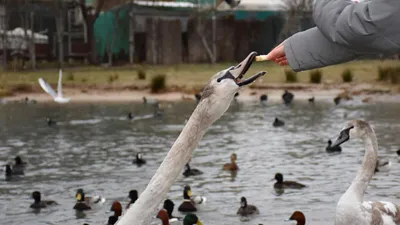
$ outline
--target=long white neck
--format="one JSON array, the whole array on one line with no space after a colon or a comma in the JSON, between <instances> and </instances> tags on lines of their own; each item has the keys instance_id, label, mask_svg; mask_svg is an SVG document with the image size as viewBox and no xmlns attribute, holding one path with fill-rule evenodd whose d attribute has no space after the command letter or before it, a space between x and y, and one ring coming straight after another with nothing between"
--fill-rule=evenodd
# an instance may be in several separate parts
<instances>
[{"instance_id":1,"label":"long white neck","mask_svg":"<svg viewBox=\"0 0 400 225\"><path fill-rule=\"evenodd\" d=\"M172 185L177 178L187 162L188 162L194 150L205 133L207 129L215 120L212 121L206 111L206 105L202 105L199 103L185 126L164 160L149 183L147 187L142 193L138 199L128 210L125 214L117 223L117 225L146 225L150 224L152 218L155 214L157 208L161 202L166 196Z\"/></svg>"},{"instance_id":2,"label":"long white neck","mask_svg":"<svg viewBox=\"0 0 400 225\"><path fill-rule=\"evenodd\" d=\"M359 202L363 202L363 197L371 179L374 174L377 161L377 152L378 146L376 136L372 128L370 127L366 127L366 133L364 137L365 153L363 161L361 166L356 177L344 195L350 195L351 199Z\"/></svg>"}]
</instances>

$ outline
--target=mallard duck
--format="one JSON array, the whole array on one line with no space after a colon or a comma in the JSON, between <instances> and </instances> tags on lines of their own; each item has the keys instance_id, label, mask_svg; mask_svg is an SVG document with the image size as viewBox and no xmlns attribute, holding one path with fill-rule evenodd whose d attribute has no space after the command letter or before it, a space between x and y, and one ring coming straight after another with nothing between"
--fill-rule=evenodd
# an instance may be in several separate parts
<instances>
[{"instance_id":1,"label":"mallard duck","mask_svg":"<svg viewBox=\"0 0 400 225\"><path fill-rule=\"evenodd\" d=\"M276 117L273 123L273 126L276 127L280 127L285 125L284 121L280 120L277 118Z\"/></svg>"},{"instance_id":2,"label":"mallard duck","mask_svg":"<svg viewBox=\"0 0 400 225\"><path fill-rule=\"evenodd\" d=\"M183 225L195 225L193 224L199 225L203 225L201 221L198 219L197 215L193 214L194 213L190 213L186 215L183 220Z\"/></svg>"},{"instance_id":3,"label":"mallard duck","mask_svg":"<svg viewBox=\"0 0 400 225\"><path fill-rule=\"evenodd\" d=\"M169 219L175 219L173 218L180 219L182 218L178 217L172 215L174 208L174 204L172 200L168 199L166 199L163 204L163 208L167 211Z\"/></svg>"},{"instance_id":4,"label":"mallard duck","mask_svg":"<svg viewBox=\"0 0 400 225\"><path fill-rule=\"evenodd\" d=\"M114 212L114 215L109 217L107 225L114 225L118 220L119 216L123 215L122 214L122 206L120 202L118 201L114 201L110 209L110 210Z\"/></svg>"},{"instance_id":5,"label":"mallard duck","mask_svg":"<svg viewBox=\"0 0 400 225\"><path fill-rule=\"evenodd\" d=\"M252 205L248 205L247 203L247 199L245 197L241 197L241 205L237 212L238 215L245 216L250 215L259 214L259 211L256 206Z\"/></svg>"},{"instance_id":6,"label":"mallard duck","mask_svg":"<svg viewBox=\"0 0 400 225\"><path fill-rule=\"evenodd\" d=\"M336 146L332 147L331 144L332 146L332 142L329 138L328 142L328 146L326 147L326 151L329 152L341 152L342 150L340 146Z\"/></svg>"},{"instance_id":7,"label":"mallard duck","mask_svg":"<svg viewBox=\"0 0 400 225\"><path fill-rule=\"evenodd\" d=\"M200 175L204 173L203 172L195 168L192 169L189 164L188 162L185 167L185 172L184 170L183 175L187 177L190 176Z\"/></svg>"},{"instance_id":8,"label":"mallard duck","mask_svg":"<svg viewBox=\"0 0 400 225\"><path fill-rule=\"evenodd\" d=\"M197 204L201 204L205 202L206 200L206 198L202 196L192 196L191 191L191 187L188 185L187 184L184 188L183 193L184 200L179 207L178 210L182 212L192 212L197 211L197 208L194 206Z\"/></svg>"},{"instance_id":9,"label":"mallard duck","mask_svg":"<svg viewBox=\"0 0 400 225\"><path fill-rule=\"evenodd\" d=\"M33 191L31 195L34 200L34 204L33 202L30 206L30 208L36 209L45 208L49 205L58 205L55 201L51 200L41 200L41 193L38 191Z\"/></svg>"},{"instance_id":10,"label":"mallard duck","mask_svg":"<svg viewBox=\"0 0 400 225\"><path fill-rule=\"evenodd\" d=\"M295 211L291 216L289 219L290 220L295 220L297 221L297 225L305 225L306 223L306 219L304 215L301 211Z\"/></svg>"},{"instance_id":11,"label":"mallard duck","mask_svg":"<svg viewBox=\"0 0 400 225\"><path fill-rule=\"evenodd\" d=\"M239 168L236 163L237 157L238 156L234 153L232 153L230 159L231 159L231 163L228 163L224 164L223 169L224 170L236 171L240 169Z\"/></svg>"},{"instance_id":12,"label":"mallard duck","mask_svg":"<svg viewBox=\"0 0 400 225\"><path fill-rule=\"evenodd\" d=\"M130 205L135 203L138 198L138 194L137 190L130 190L129 195L130 196L128 196L130 200L127 205L126 208L127 210L130 206Z\"/></svg>"},{"instance_id":13,"label":"mallard duck","mask_svg":"<svg viewBox=\"0 0 400 225\"><path fill-rule=\"evenodd\" d=\"M133 163L138 165L139 166L140 166L146 163L146 160L143 159L142 153L138 153L136 154L136 158L137 159L133 160Z\"/></svg>"},{"instance_id":14,"label":"mallard duck","mask_svg":"<svg viewBox=\"0 0 400 225\"><path fill-rule=\"evenodd\" d=\"M5 178L8 180L12 179L13 176L17 176L18 177L20 175L24 175L24 173L22 173L19 171L14 171L10 165L8 164L6 165L5 166Z\"/></svg>"},{"instance_id":15,"label":"mallard duck","mask_svg":"<svg viewBox=\"0 0 400 225\"><path fill-rule=\"evenodd\" d=\"M283 93L282 98L285 104L290 104L292 101L294 97L294 95L290 92L286 90L285 89L284 95Z\"/></svg>"},{"instance_id":16,"label":"mallard duck","mask_svg":"<svg viewBox=\"0 0 400 225\"><path fill-rule=\"evenodd\" d=\"M280 173L276 173L275 178L276 182L277 181L274 185L274 188L279 189L291 188L292 189L300 189L306 187L306 185L301 184L294 181L283 181L283 175Z\"/></svg>"},{"instance_id":17,"label":"mallard duck","mask_svg":"<svg viewBox=\"0 0 400 225\"><path fill-rule=\"evenodd\" d=\"M105 202L105 198L104 198L100 196L85 196L83 189L78 189L76 195L77 202L73 208L74 209L81 211L85 210L89 210L92 209L92 206L99 205L103 204Z\"/></svg>"}]
</instances>

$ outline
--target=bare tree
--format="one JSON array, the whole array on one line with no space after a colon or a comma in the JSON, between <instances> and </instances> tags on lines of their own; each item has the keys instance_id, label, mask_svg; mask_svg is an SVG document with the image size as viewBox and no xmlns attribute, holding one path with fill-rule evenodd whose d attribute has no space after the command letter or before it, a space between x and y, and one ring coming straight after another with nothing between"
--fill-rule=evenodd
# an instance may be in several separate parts
<instances>
[{"instance_id":1,"label":"bare tree","mask_svg":"<svg viewBox=\"0 0 400 225\"><path fill-rule=\"evenodd\" d=\"M88 40L90 47L90 54L89 61L93 64L97 64L98 62L97 58L96 43L94 33L94 24L100 13L104 5L105 1L106 0L96 0L94 4L96 5L91 7L86 7L85 0L79 0L79 4L82 12L83 18L87 26L87 34ZM90 13L90 12L94 7L94 13Z\"/></svg>"},{"instance_id":2,"label":"bare tree","mask_svg":"<svg viewBox=\"0 0 400 225\"><path fill-rule=\"evenodd\" d=\"M3 3L3 5L4 9L3 7L4 12L1 19L2 23L3 23L1 28L2 30L2 37L1 35L2 41L2 46L3 58L2 56L3 61L2 62L3 66L3 70L6 71L8 70L8 39L7 30L8 32L10 14L9 12L10 8L9 5L9 0L5 0L1 2Z\"/></svg>"},{"instance_id":3,"label":"bare tree","mask_svg":"<svg viewBox=\"0 0 400 225\"><path fill-rule=\"evenodd\" d=\"M279 39L282 41L282 40L299 31L300 27L300 23L301 19L305 17L306 15L310 15L312 11L313 4L313 0L283 0L283 2L285 13L286 20L285 24L283 28Z\"/></svg>"},{"instance_id":4,"label":"bare tree","mask_svg":"<svg viewBox=\"0 0 400 225\"><path fill-rule=\"evenodd\" d=\"M24 3L24 7L20 16L24 30L24 41L29 51L31 65L33 70L36 69L36 56L35 52L34 31L34 14L32 10L32 8L29 4L29 0L25 0ZM28 35L28 31L30 27L31 35Z\"/></svg>"},{"instance_id":5,"label":"bare tree","mask_svg":"<svg viewBox=\"0 0 400 225\"><path fill-rule=\"evenodd\" d=\"M54 0L54 6L56 14L55 16L57 33L58 50L58 54L59 68L63 68L64 56L64 48L63 41L64 33L65 13L66 4L64 0Z\"/></svg>"}]
</instances>

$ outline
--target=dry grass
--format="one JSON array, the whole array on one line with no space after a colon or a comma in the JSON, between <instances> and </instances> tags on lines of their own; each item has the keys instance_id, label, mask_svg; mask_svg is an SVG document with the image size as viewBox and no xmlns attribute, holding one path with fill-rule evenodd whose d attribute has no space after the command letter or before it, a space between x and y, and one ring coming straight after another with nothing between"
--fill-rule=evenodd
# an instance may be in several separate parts
<instances>
[{"instance_id":1,"label":"dry grass","mask_svg":"<svg viewBox=\"0 0 400 225\"><path fill-rule=\"evenodd\" d=\"M65 68L64 75L73 74L74 79L63 79L64 85L72 87L88 86L95 87L106 87L109 83L109 77L118 75L118 79L113 81L113 88L130 86L141 87L148 87L152 78L158 74L165 74L168 81L168 87L180 87L185 89L198 88L203 87L211 76L217 72L235 64L234 62L214 65L206 64L189 64L169 66L140 65L140 69L146 71L146 78L142 80L137 79L138 65L112 68L95 67L91 66L75 68ZM378 66L400 66L400 60L387 60L383 61L375 60L361 60L328 67L319 70L324 74L324 82L342 83L341 73L346 69L351 69L354 75L353 83L377 83L378 71ZM31 85L35 90L40 89L37 78L42 77L55 87L58 79L58 73L57 69L43 69L43 70L24 72L4 72L0 73L0 82L5 89L12 90L12 87L23 84L28 86ZM257 81L257 85L277 83L286 83L284 71L291 68L287 67L281 67L273 63L267 62L255 62L247 74L248 76L262 70L267 71L265 76ZM298 83L309 83L309 71L306 71L297 73Z\"/></svg>"}]
</instances>

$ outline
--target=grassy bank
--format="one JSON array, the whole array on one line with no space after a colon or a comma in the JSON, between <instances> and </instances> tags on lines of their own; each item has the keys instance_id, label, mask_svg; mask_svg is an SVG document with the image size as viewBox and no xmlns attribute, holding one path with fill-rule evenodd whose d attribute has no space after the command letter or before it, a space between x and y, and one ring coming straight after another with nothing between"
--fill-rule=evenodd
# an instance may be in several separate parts
<instances>
[{"instance_id":1,"label":"grassy bank","mask_svg":"<svg viewBox=\"0 0 400 225\"><path fill-rule=\"evenodd\" d=\"M65 68L63 75L63 83L66 88L77 88L83 91L91 89L114 90L121 90L126 89L137 90L149 88L153 78L158 75L165 75L166 81L166 88L169 90L176 90L188 92L193 92L202 88L209 78L218 71L225 69L235 63L226 63L213 65L207 64L163 66L157 65L138 65L107 68L90 66L84 67ZM375 60L362 60L331 66L318 70L318 74L313 71L313 79L310 79L310 71L302 72L292 75L296 78L288 81L301 84L318 83L324 83L339 84L347 81L358 84L361 83L371 83L376 84L384 82L378 80L379 75L378 70L379 67L396 67L400 68L400 60L387 60L383 61ZM35 71L3 72L0 73L0 95L4 96L12 94L16 92L34 92L41 91L38 82L38 78L42 77L55 87L58 79L58 69L43 69ZM279 84L288 83L287 75L291 68L285 67L281 67L273 63L267 62L256 62L251 68L247 74L250 75L262 70L267 71L267 74L254 85L259 86L271 84ZM345 80L343 76L348 77Z\"/></svg>"}]
</instances>

